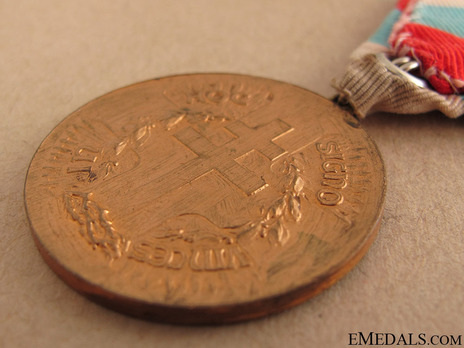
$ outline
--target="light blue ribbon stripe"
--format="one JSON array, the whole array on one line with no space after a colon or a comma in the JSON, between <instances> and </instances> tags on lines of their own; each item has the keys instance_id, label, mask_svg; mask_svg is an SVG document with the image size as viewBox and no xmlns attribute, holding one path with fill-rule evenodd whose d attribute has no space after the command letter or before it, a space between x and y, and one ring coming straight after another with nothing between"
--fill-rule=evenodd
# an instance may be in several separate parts
<instances>
[{"instance_id":1,"label":"light blue ribbon stripe","mask_svg":"<svg viewBox=\"0 0 464 348\"><path fill-rule=\"evenodd\" d=\"M456 7L447 7L428 5L418 4L413 13L411 18L411 22L421 24L445 31L454 35L464 38L464 0L462 8Z\"/></svg>"}]
</instances>

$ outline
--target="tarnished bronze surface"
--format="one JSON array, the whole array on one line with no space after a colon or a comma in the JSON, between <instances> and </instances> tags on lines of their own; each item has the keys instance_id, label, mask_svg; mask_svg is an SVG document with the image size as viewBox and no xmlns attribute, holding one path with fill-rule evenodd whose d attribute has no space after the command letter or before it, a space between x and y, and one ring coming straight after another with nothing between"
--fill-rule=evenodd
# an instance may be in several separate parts
<instances>
[{"instance_id":1,"label":"tarnished bronze surface","mask_svg":"<svg viewBox=\"0 0 464 348\"><path fill-rule=\"evenodd\" d=\"M92 299L126 313L157 320L182 323L221 323L248 319L279 311L308 299L345 274L362 256L375 237L381 216L385 189L384 168L376 147L352 116L321 97L296 86L254 77L220 74L200 74L170 77L144 82L114 91L87 104L60 123L42 143L30 165L25 190L27 210L35 240L47 263L70 285Z\"/></svg>"}]
</instances>

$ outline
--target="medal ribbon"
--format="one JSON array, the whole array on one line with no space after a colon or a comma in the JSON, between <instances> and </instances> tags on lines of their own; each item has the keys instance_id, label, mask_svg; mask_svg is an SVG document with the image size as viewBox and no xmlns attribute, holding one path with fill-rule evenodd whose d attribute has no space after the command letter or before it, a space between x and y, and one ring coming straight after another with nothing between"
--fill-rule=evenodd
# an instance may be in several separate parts
<instances>
[{"instance_id":1,"label":"medal ribbon","mask_svg":"<svg viewBox=\"0 0 464 348\"><path fill-rule=\"evenodd\" d=\"M339 93L339 100L350 104L359 117L378 111L408 114L439 110L447 116L454 118L464 114L464 0L400 0L393 11L389 14L381 26L370 39L353 52L350 63L342 79L336 86ZM387 65L379 54L384 54L392 60L401 57L407 57L418 63L420 71L415 75L428 81L428 86L424 88L415 83L403 73L399 73Z\"/></svg>"}]
</instances>

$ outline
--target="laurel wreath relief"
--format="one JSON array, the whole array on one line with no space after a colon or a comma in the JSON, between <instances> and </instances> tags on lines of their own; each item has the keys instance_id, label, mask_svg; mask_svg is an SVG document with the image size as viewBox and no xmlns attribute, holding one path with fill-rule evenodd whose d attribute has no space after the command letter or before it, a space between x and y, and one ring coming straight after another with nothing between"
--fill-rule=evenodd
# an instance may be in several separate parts
<instances>
[{"instance_id":1,"label":"laurel wreath relief","mask_svg":"<svg viewBox=\"0 0 464 348\"><path fill-rule=\"evenodd\" d=\"M101 249L112 259L121 257L127 243L126 239L121 234L117 232L108 216L108 210L102 209L97 203L92 200L92 193L71 192L65 193L65 202L66 208L74 220L80 224L80 235L91 245L93 249Z\"/></svg>"},{"instance_id":2,"label":"laurel wreath relief","mask_svg":"<svg viewBox=\"0 0 464 348\"><path fill-rule=\"evenodd\" d=\"M110 259L116 259L121 257L127 246L127 241L124 236L117 232L108 216L108 210L104 209L92 199L93 194L89 193L72 191L64 194L65 205L66 209L73 219L80 224L80 235L91 245L93 249L100 249L105 252ZM146 123L132 132L113 147L114 155L117 159L125 150L138 148L143 145L150 135L151 131L155 126L152 124ZM105 177L110 173L111 169L109 163L105 163L106 169ZM115 159L111 163L118 163Z\"/></svg>"},{"instance_id":3,"label":"laurel wreath relief","mask_svg":"<svg viewBox=\"0 0 464 348\"><path fill-rule=\"evenodd\" d=\"M301 208L301 197L304 196L303 190L304 186L304 181L301 175L301 171L297 166L293 157L289 161L285 161L284 166L283 173L290 177L290 180L284 191L282 196L267 209L262 209L262 220L253 224L255 232L263 238L267 238L271 244L284 245L290 237L290 233L286 225L288 220L290 219L296 222L300 221L302 217Z\"/></svg>"}]
</instances>

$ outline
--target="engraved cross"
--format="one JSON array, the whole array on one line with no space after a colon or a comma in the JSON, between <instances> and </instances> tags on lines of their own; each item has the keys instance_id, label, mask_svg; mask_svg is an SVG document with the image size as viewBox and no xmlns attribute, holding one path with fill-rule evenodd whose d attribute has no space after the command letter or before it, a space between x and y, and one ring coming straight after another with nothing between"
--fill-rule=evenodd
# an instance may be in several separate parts
<instances>
[{"instance_id":1,"label":"engraved cross","mask_svg":"<svg viewBox=\"0 0 464 348\"><path fill-rule=\"evenodd\" d=\"M212 169L217 169L223 175L246 193L251 194L262 188L265 184L264 180L257 176L252 172L243 167L236 162L234 158L230 156L229 151L224 147L217 147L191 127L188 127L176 132L175 137L199 157L184 167L184 175L190 176L192 180L199 176L208 172Z\"/></svg>"},{"instance_id":2,"label":"engraved cross","mask_svg":"<svg viewBox=\"0 0 464 348\"><path fill-rule=\"evenodd\" d=\"M280 135L286 134L293 129L286 123L280 120L275 120L267 124L251 128L240 121L231 122L226 126L235 138L221 146L217 146L196 130L191 125L177 131L172 136L196 156L168 172L148 182L141 182L139 189L147 190L149 184L151 194L147 195L147 199L154 200L173 190L180 188L209 173L214 170L218 171L224 177L234 184L246 194L250 195L265 187L266 183L259 174L248 169L239 164L236 159L254 150L261 152L272 161L287 151L273 143L273 139L277 139ZM132 189L130 194L136 196L138 189Z\"/></svg>"},{"instance_id":3,"label":"engraved cross","mask_svg":"<svg viewBox=\"0 0 464 348\"><path fill-rule=\"evenodd\" d=\"M259 127L251 128L247 126L241 121L236 121L228 125L226 128L238 137L222 147L217 147L190 126L175 133L175 137L198 156L198 157L186 166L183 174L190 176L190 180L195 178L213 169L217 170L246 193L251 194L259 190L266 185L263 179L247 169L238 164L234 159L253 150L258 150L271 160L276 158L286 152L271 141L278 136L292 129L289 125L280 120L275 120L267 124ZM193 178L190 175L197 175Z\"/></svg>"},{"instance_id":4,"label":"engraved cross","mask_svg":"<svg viewBox=\"0 0 464 348\"><path fill-rule=\"evenodd\" d=\"M272 161L284 153L286 152L272 141L282 135L293 129L288 124L278 119L277 119L258 127L249 127L240 121L236 121L225 127L239 138L226 145L228 148L238 156L242 155L253 149L258 150Z\"/></svg>"}]
</instances>

